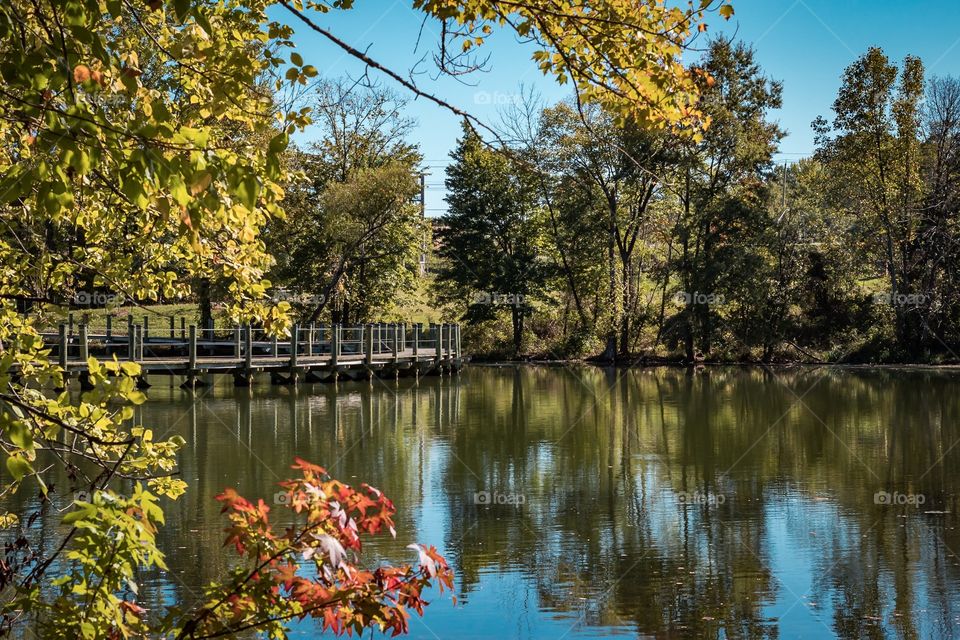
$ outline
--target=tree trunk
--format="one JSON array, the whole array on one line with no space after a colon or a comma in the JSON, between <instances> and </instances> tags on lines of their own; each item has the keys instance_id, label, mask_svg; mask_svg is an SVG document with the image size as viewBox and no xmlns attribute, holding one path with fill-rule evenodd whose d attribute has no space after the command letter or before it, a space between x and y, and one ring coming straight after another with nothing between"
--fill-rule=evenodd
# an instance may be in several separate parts
<instances>
[{"instance_id":1,"label":"tree trunk","mask_svg":"<svg viewBox=\"0 0 960 640\"><path fill-rule=\"evenodd\" d=\"M521 355L522 349L523 327L524 325L523 316L523 309L516 305L512 309L513 340L514 354L517 358Z\"/></svg>"},{"instance_id":2,"label":"tree trunk","mask_svg":"<svg viewBox=\"0 0 960 640\"><path fill-rule=\"evenodd\" d=\"M209 329L213 328L213 324L212 303L210 295L210 280L207 278L201 278L198 287L198 302L200 322L200 326L201 330Z\"/></svg>"}]
</instances>

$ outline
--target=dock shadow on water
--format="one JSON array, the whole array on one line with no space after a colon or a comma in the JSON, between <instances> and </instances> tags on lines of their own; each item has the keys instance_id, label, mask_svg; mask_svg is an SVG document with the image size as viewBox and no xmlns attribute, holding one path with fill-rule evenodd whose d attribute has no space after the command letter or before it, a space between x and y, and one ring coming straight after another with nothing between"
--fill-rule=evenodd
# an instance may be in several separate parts
<instances>
[{"instance_id":1,"label":"dock shadow on water","mask_svg":"<svg viewBox=\"0 0 960 640\"><path fill-rule=\"evenodd\" d=\"M264 383L245 390L219 384L192 394L158 381L136 418L157 433L181 434L188 442L179 462L189 493L166 506L168 524L160 533L171 574L144 576L140 599L157 611L174 602L193 603L204 585L225 571L228 555L222 548L224 525L212 496L228 485L271 502L295 454L324 466L343 481L372 483L395 501L398 538L381 537L365 550L366 564L411 559L405 546L413 541L435 543L455 568L457 604L438 598L411 626L414 638L598 638L612 636L690 638L960 638L960 535L957 512L960 450L960 374L929 371L811 369L771 372L760 369L718 368L697 374L670 369L607 371L591 368L470 368L458 377L276 388ZM315 637L317 628L308 620L296 627L296 637ZM57 527L55 514L36 526Z\"/></svg>"}]
</instances>

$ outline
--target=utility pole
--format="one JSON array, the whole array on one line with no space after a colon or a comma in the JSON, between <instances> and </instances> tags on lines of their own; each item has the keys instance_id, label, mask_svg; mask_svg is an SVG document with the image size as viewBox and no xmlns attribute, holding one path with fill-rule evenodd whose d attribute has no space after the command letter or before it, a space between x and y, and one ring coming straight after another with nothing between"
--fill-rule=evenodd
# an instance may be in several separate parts
<instances>
[{"instance_id":1,"label":"utility pole","mask_svg":"<svg viewBox=\"0 0 960 640\"><path fill-rule=\"evenodd\" d=\"M419 275L422 277L426 275L426 261L428 236L433 234L428 234L426 227L427 223L426 218L425 193L426 188L425 179L428 173L424 171L420 173L420 198L421 220L424 225L424 230L421 242L421 252L419 262Z\"/></svg>"}]
</instances>

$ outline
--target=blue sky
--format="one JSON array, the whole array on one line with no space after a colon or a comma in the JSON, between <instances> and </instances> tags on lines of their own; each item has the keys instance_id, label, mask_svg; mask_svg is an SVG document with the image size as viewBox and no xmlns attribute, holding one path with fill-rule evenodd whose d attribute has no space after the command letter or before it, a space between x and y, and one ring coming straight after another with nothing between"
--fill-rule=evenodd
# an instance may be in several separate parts
<instances>
[{"instance_id":1,"label":"blue sky","mask_svg":"<svg viewBox=\"0 0 960 640\"><path fill-rule=\"evenodd\" d=\"M880 45L892 59L899 60L909 53L923 57L929 75L960 75L960 1L935 0L733 0L737 16L727 24L715 15L710 22L710 32L736 33L737 38L753 44L757 58L767 75L784 83L784 107L773 115L790 134L782 144L780 160L795 160L813 152L813 137L809 125L817 115L829 115L843 69L870 46ZM520 43L508 32L495 33L482 48L489 56L488 71L474 74L463 82L448 78L436 79L436 69L431 58L439 38L436 22L422 23L422 15L410 8L410 0L357 0L354 10L312 16L318 23L368 55L406 76L415 67L420 73L414 77L418 85L485 120L495 123L498 112L525 88L535 90L551 103L567 96L567 90L540 74L531 60L532 47ZM421 99L410 103L409 114L419 122L413 137L423 152L428 170L427 215L437 215L443 212L443 169L460 130L458 117ZM274 16L293 25L297 33L294 39L305 61L316 66L323 76L360 76L364 66L281 11ZM381 83L403 92L403 88L384 77Z\"/></svg>"}]
</instances>

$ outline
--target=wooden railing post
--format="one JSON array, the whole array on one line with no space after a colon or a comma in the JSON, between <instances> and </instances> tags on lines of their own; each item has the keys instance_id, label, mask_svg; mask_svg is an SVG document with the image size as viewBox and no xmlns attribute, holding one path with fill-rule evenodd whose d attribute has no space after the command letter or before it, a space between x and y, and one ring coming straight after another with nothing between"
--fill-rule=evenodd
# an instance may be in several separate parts
<instances>
[{"instance_id":1,"label":"wooden railing post","mask_svg":"<svg viewBox=\"0 0 960 640\"><path fill-rule=\"evenodd\" d=\"M365 327L364 336L364 349L365 361L367 365L371 365L373 361L374 347L374 324L369 324Z\"/></svg>"},{"instance_id":2,"label":"wooden railing post","mask_svg":"<svg viewBox=\"0 0 960 640\"><path fill-rule=\"evenodd\" d=\"M244 354L246 371L249 377L252 369L253 346L251 325L247 324L245 327L244 344Z\"/></svg>"},{"instance_id":3,"label":"wooden railing post","mask_svg":"<svg viewBox=\"0 0 960 640\"><path fill-rule=\"evenodd\" d=\"M134 321L132 313L127 316L127 327L128 343L132 344L130 341L130 336L134 335L133 334ZM136 358L131 357L132 360Z\"/></svg>"},{"instance_id":4,"label":"wooden railing post","mask_svg":"<svg viewBox=\"0 0 960 640\"><path fill-rule=\"evenodd\" d=\"M435 359L438 364L442 359L442 347L443 323L435 325L434 335L435 339L435 348L436 352Z\"/></svg>"},{"instance_id":5,"label":"wooden railing post","mask_svg":"<svg viewBox=\"0 0 960 640\"><path fill-rule=\"evenodd\" d=\"M175 326L175 317L171 316L169 319L170 335L171 340L175 339L176 335Z\"/></svg>"},{"instance_id":6,"label":"wooden railing post","mask_svg":"<svg viewBox=\"0 0 960 640\"><path fill-rule=\"evenodd\" d=\"M278 357L279 355L278 337L275 333L272 337L272 345L271 352L273 357Z\"/></svg>"},{"instance_id":7,"label":"wooden railing post","mask_svg":"<svg viewBox=\"0 0 960 640\"><path fill-rule=\"evenodd\" d=\"M181 339L183 340L187 338L186 331L186 320L185 316L180 316L180 329Z\"/></svg>"},{"instance_id":8,"label":"wooden railing post","mask_svg":"<svg viewBox=\"0 0 960 640\"><path fill-rule=\"evenodd\" d=\"M299 324L294 323L291 328L290 351L290 367L296 367L298 362Z\"/></svg>"},{"instance_id":9,"label":"wooden railing post","mask_svg":"<svg viewBox=\"0 0 960 640\"><path fill-rule=\"evenodd\" d=\"M313 356L314 333L315 327L314 323L310 322L309 326L307 338L307 348L306 353L308 357Z\"/></svg>"},{"instance_id":10,"label":"wooden railing post","mask_svg":"<svg viewBox=\"0 0 960 640\"><path fill-rule=\"evenodd\" d=\"M59 332L59 338L60 350L58 357L59 364L62 369L66 370L68 358L68 350L69 346L68 341L67 328L65 323L60 323L58 328Z\"/></svg>"},{"instance_id":11,"label":"wooden railing post","mask_svg":"<svg viewBox=\"0 0 960 640\"><path fill-rule=\"evenodd\" d=\"M74 314L72 313L68 313L68 321L69 333L68 335L72 336L74 332Z\"/></svg>"},{"instance_id":12,"label":"wooden railing post","mask_svg":"<svg viewBox=\"0 0 960 640\"><path fill-rule=\"evenodd\" d=\"M460 358L462 354L461 349L461 325L457 324L455 326L455 357Z\"/></svg>"},{"instance_id":13,"label":"wooden railing post","mask_svg":"<svg viewBox=\"0 0 960 640\"><path fill-rule=\"evenodd\" d=\"M241 357L241 341L242 343L241 327L238 325L236 325L234 331L234 357L238 359Z\"/></svg>"},{"instance_id":14,"label":"wooden railing post","mask_svg":"<svg viewBox=\"0 0 960 640\"><path fill-rule=\"evenodd\" d=\"M341 338L342 326L339 324L334 324L332 329L331 344L331 363L334 367L338 364L341 346Z\"/></svg>"},{"instance_id":15,"label":"wooden railing post","mask_svg":"<svg viewBox=\"0 0 960 640\"><path fill-rule=\"evenodd\" d=\"M112 338L112 323L113 317L111 313L106 316L106 337L108 341Z\"/></svg>"},{"instance_id":16,"label":"wooden railing post","mask_svg":"<svg viewBox=\"0 0 960 640\"><path fill-rule=\"evenodd\" d=\"M80 360L85 363L89 356L88 333L88 327L86 323L81 323L79 326L79 331L80 335L79 338L80 342L79 346L80 352Z\"/></svg>"},{"instance_id":17,"label":"wooden railing post","mask_svg":"<svg viewBox=\"0 0 960 640\"><path fill-rule=\"evenodd\" d=\"M399 357L399 324L394 323L392 327L391 336L391 342L392 358L394 362L398 361Z\"/></svg>"},{"instance_id":18,"label":"wooden railing post","mask_svg":"<svg viewBox=\"0 0 960 640\"><path fill-rule=\"evenodd\" d=\"M419 354L419 347L420 329L421 325L418 323L413 325L412 329L413 333L412 342L413 355L415 359Z\"/></svg>"},{"instance_id":19,"label":"wooden railing post","mask_svg":"<svg viewBox=\"0 0 960 640\"><path fill-rule=\"evenodd\" d=\"M145 332L144 328L139 325L135 325L135 330L137 350L137 358L141 361L144 357L144 350Z\"/></svg>"},{"instance_id":20,"label":"wooden railing post","mask_svg":"<svg viewBox=\"0 0 960 640\"><path fill-rule=\"evenodd\" d=\"M132 323L132 317L128 317L127 346L127 358L131 361L136 361L136 338L133 324Z\"/></svg>"},{"instance_id":21,"label":"wooden railing post","mask_svg":"<svg viewBox=\"0 0 960 640\"><path fill-rule=\"evenodd\" d=\"M145 315L143 319L142 332L142 339L149 339L149 316Z\"/></svg>"},{"instance_id":22,"label":"wooden railing post","mask_svg":"<svg viewBox=\"0 0 960 640\"><path fill-rule=\"evenodd\" d=\"M189 363L188 367L191 373L197 370L197 326L194 324L190 324L189 329Z\"/></svg>"}]
</instances>

